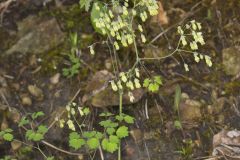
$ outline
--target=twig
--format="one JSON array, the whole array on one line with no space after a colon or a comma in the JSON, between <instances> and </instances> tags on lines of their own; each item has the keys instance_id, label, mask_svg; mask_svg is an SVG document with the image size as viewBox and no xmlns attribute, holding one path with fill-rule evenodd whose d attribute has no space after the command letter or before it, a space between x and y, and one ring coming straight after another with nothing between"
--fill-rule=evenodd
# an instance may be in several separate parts
<instances>
[{"instance_id":1,"label":"twig","mask_svg":"<svg viewBox=\"0 0 240 160\"><path fill-rule=\"evenodd\" d=\"M79 156L83 155L79 153L70 152L59 148L43 140L41 142L46 145L54 149L69 155Z\"/></svg>"},{"instance_id":2,"label":"twig","mask_svg":"<svg viewBox=\"0 0 240 160\"><path fill-rule=\"evenodd\" d=\"M101 160L104 160L104 157L103 152L101 146L99 146L99 150L101 158Z\"/></svg>"},{"instance_id":3,"label":"twig","mask_svg":"<svg viewBox=\"0 0 240 160\"><path fill-rule=\"evenodd\" d=\"M146 119L149 119L148 110L148 102L146 98L145 105L145 111Z\"/></svg>"}]
</instances>

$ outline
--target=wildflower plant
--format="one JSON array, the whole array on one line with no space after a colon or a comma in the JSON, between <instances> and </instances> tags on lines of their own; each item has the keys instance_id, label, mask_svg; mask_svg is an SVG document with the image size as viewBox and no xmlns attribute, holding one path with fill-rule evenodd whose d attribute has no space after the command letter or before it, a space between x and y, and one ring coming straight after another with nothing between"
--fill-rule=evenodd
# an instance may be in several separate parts
<instances>
[{"instance_id":1,"label":"wildflower plant","mask_svg":"<svg viewBox=\"0 0 240 160\"><path fill-rule=\"evenodd\" d=\"M210 68L212 65L211 57L207 55L201 54L203 53L198 52L199 46L201 46L205 45L205 43L202 32L201 31L202 28L201 23L197 22L194 20L192 20L184 26L178 26L177 31L180 36L180 41L179 39L180 45L176 50L179 52L181 52L192 53L195 62L198 63L202 60L205 60L205 62ZM184 67L186 71L189 71L189 67L188 64L184 63Z\"/></svg>"}]
</instances>

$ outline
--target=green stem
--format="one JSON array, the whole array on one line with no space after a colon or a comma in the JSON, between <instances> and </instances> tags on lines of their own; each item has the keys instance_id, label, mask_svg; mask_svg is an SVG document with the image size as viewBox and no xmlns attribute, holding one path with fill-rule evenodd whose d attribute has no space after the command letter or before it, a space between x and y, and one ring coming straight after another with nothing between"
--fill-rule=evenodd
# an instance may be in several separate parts
<instances>
[{"instance_id":1,"label":"green stem","mask_svg":"<svg viewBox=\"0 0 240 160\"><path fill-rule=\"evenodd\" d=\"M122 112L122 103L123 95L123 91L120 91L119 94L119 113L121 116Z\"/></svg>"},{"instance_id":2,"label":"green stem","mask_svg":"<svg viewBox=\"0 0 240 160\"><path fill-rule=\"evenodd\" d=\"M122 113L122 104L123 106L122 102L123 96L123 91L120 91L119 94L119 114L121 117ZM118 150L118 160L121 160L121 141L120 139Z\"/></svg>"},{"instance_id":3,"label":"green stem","mask_svg":"<svg viewBox=\"0 0 240 160\"><path fill-rule=\"evenodd\" d=\"M119 143L118 154L118 160L121 160L121 143Z\"/></svg>"}]
</instances>

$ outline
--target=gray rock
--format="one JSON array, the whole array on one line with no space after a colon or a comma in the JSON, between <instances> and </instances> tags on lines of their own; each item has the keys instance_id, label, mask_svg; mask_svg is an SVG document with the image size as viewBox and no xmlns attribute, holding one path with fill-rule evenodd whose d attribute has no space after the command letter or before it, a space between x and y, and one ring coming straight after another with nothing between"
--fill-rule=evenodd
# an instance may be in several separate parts
<instances>
[{"instance_id":1,"label":"gray rock","mask_svg":"<svg viewBox=\"0 0 240 160\"><path fill-rule=\"evenodd\" d=\"M42 17L33 16L29 16L21 22L18 23L18 34L17 32L18 41L4 53L7 55L17 52L23 53L23 54L28 52L33 54L42 53L49 51L49 50L54 48L60 44L64 41L64 34L60 29L56 20L52 18L48 19L40 18Z\"/></svg>"},{"instance_id":2,"label":"gray rock","mask_svg":"<svg viewBox=\"0 0 240 160\"><path fill-rule=\"evenodd\" d=\"M240 46L233 46L235 47L231 47L229 48L223 49L222 53L223 59L223 64L225 72L229 75L233 75L233 76L238 74L239 72L240 74Z\"/></svg>"},{"instance_id":3,"label":"gray rock","mask_svg":"<svg viewBox=\"0 0 240 160\"><path fill-rule=\"evenodd\" d=\"M35 97L39 100L42 100L44 96L43 93L43 91L41 89L34 85L29 85L28 88L29 93Z\"/></svg>"}]
</instances>

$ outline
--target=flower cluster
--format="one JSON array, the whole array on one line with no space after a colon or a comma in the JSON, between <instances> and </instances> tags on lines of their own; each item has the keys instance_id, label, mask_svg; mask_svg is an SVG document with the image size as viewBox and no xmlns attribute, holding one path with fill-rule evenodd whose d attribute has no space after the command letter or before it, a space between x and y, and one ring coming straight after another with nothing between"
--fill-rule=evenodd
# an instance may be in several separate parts
<instances>
[{"instance_id":1,"label":"flower cluster","mask_svg":"<svg viewBox=\"0 0 240 160\"><path fill-rule=\"evenodd\" d=\"M135 68L134 73L135 74L131 75L131 72L121 72L119 75L119 79L116 83L114 80L110 81L112 89L114 90L112 91L118 91L118 90L122 91L123 89L123 85L124 83L126 87L129 91L128 90L128 95L130 99L131 103L132 102L134 101L134 97L131 91L135 90L133 89L137 89L141 88L140 79L139 81L140 76L139 69L137 68Z\"/></svg>"},{"instance_id":2,"label":"flower cluster","mask_svg":"<svg viewBox=\"0 0 240 160\"><path fill-rule=\"evenodd\" d=\"M202 46L203 44L204 46L205 42L202 35L201 28L202 30L201 23L194 21L196 20L191 20L193 21L190 21L190 23L186 24L184 28L183 28L180 26L178 26L178 32L181 36L180 41L181 39L182 46L187 46L189 43L189 45L192 51L193 50L197 50L198 48L198 44L199 42ZM188 35L192 37L191 40L189 37L190 41L190 42L187 41L186 36L188 36Z\"/></svg>"},{"instance_id":3,"label":"flower cluster","mask_svg":"<svg viewBox=\"0 0 240 160\"><path fill-rule=\"evenodd\" d=\"M200 53L196 52L199 48L199 44L201 45L205 45L205 43L201 30L202 28L201 23L197 22L194 20L192 20L183 27L180 26L179 25L177 30L180 35L180 42L183 48L189 46L192 51L187 51L193 53L194 59L196 63L200 62L200 60L205 60L206 63L210 68L212 65L211 57L207 55L204 55ZM187 65L185 62L184 67L186 71L189 71L188 63ZM181 50L184 51L186 50Z\"/></svg>"},{"instance_id":4,"label":"flower cluster","mask_svg":"<svg viewBox=\"0 0 240 160\"><path fill-rule=\"evenodd\" d=\"M106 10L106 6L102 7L100 2L96 3L94 3L94 8L99 11L99 13L100 17L95 18L93 21L97 29L100 30L103 35L106 35L111 36L114 42L113 43L115 49L118 50L120 49L120 46L127 47L133 43L136 37L135 30L134 28L133 30L132 22L133 18L139 16L144 23L146 21L148 17L148 12L151 17L157 14L158 14L158 5L156 1L157 0L141 0L136 4L132 7L129 6L129 4L128 0L125 0L122 7L119 3L111 8L109 6ZM139 24L136 30L140 33L141 39L144 44L146 42L146 38L144 34L143 33L143 27ZM90 48L91 53L93 53L92 48Z\"/></svg>"}]
</instances>

